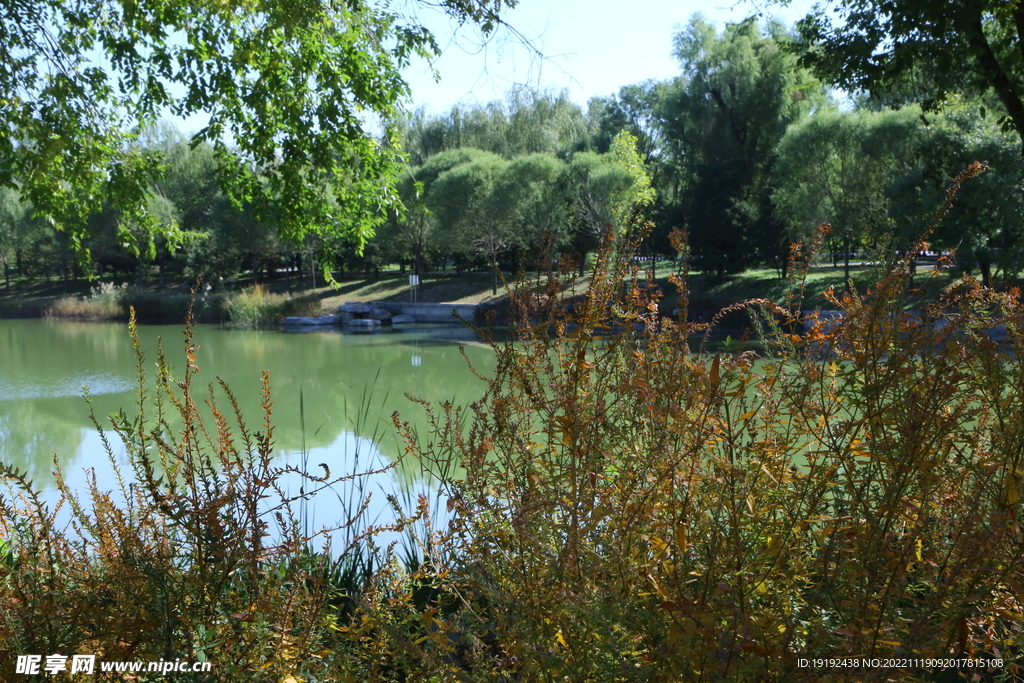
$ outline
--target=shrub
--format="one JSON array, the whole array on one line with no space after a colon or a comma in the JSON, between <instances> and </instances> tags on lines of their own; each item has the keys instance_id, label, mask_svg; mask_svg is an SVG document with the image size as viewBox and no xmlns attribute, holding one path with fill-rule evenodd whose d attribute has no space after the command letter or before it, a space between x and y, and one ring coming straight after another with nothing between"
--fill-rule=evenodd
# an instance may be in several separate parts
<instances>
[{"instance_id":1,"label":"shrub","mask_svg":"<svg viewBox=\"0 0 1024 683\"><path fill-rule=\"evenodd\" d=\"M1005 660L1002 668L960 670L962 677L1017 678L1024 635L1024 549L1020 524L1024 447L1024 319L1018 292L997 293L964 279L945 292L940 302L912 315L902 312L909 286L906 263L891 262L874 288L831 301L847 313L841 324L813 324L809 335L797 336L801 279L811 258L798 247L788 309L764 300L747 304L766 354L710 352L690 339L710 327L678 320L657 319L657 292L617 284L639 280L637 271L608 243L597 263L588 297L572 313L538 293L560 291L556 284L541 282L515 299L533 304L518 315L519 342L493 345L499 361L485 397L464 410L442 405L430 436L418 438L405 427L407 449L441 476L454 519L436 539L436 564L417 577L450 598L421 605L382 578L383 596L367 602L359 638L377 645L361 670L366 680L386 680L389 671L374 658L397 662L426 679L584 681L959 680L958 673L920 665L851 671L798 668L799 657L990 658ZM1005 330L1005 342L990 339L991 329ZM675 279L685 303L685 279Z\"/></svg>"},{"instance_id":2,"label":"shrub","mask_svg":"<svg viewBox=\"0 0 1024 683\"><path fill-rule=\"evenodd\" d=\"M94 286L91 294L84 297L68 296L60 298L47 308L45 313L46 317L88 321L99 321L120 319L124 316L123 297L125 290L111 282L101 282Z\"/></svg>"},{"instance_id":3,"label":"shrub","mask_svg":"<svg viewBox=\"0 0 1024 683\"><path fill-rule=\"evenodd\" d=\"M199 660L213 663L210 674L174 673L175 681L300 681L322 670L324 651L336 623L329 607L344 584L338 580L362 537L350 533L350 543L333 562L329 545L315 553L308 548L322 532L305 532L293 511L316 492L343 482L353 482L359 476L333 477L325 464L321 475L274 465L269 376L263 376L261 425L254 432L245 424L233 395L224 383L202 403L194 396L196 377L191 315L186 325L185 368L178 379L160 351L154 386L146 383L133 312L130 324L138 368L137 411L112 416L107 431L96 422L117 477L115 490L107 492L92 478L84 492L70 491L55 457L59 504L48 508L24 474L0 463L0 473L12 494L0 498L0 679L13 680L17 654L96 654L100 660ZM123 474L108 439L110 431L125 447L130 470ZM303 490L290 496L281 482L286 475L303 477Z\"/></svg>"}]
</instances>

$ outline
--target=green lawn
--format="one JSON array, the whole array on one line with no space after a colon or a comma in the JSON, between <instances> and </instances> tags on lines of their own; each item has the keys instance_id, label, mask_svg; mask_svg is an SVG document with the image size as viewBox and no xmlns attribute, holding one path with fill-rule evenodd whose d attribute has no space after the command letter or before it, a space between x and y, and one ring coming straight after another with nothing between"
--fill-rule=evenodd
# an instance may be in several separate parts
<instances>
[{"instance_id":1,"label":"green lawn","mask_svg":"<svg viewBox=\"0 0 1024 683\"><path fill-rule=\"evenodd\" d=\"M781 278L774 269L754 269L720 280L711 275L703 274L692 274L689 280L690 300L704 305L721 307L728 304L756 298L768 298L781 303L785 301L790 284ZM841 296L845 288L842 265L837 268L830 266L813 266L806 277L800 309L830 309L835 307L824 295L831 286L837 295ZM942 289L952 283L956 278L947 271L933 277L931 268L918 267L914 285L920 292L918 300L934 300ZM877 281L879 273L871 267L851 268L851 280L856 291L863 292ZM663 287L667 295L674 287Z\"/></svg>"},{"instance_id":2,"label":"green lawn","mask_svg":"<svg viewBox=\"0 0 1024 683\"><path fill-rule=\"evenodd\" d=\"M748 299L768 298L784 304L789 284L773 269L753 269L743 273L718 279L708 274L691 274L689 282L691 313L708 318L722 308ZM381 272L379 278L347 278L334 288L323 285L322 277L317 278L318 287L312 287L308 276L302 280L281 278L262 283L272 293L300 295L313 293L320 298L323 312L330 312L345 301L411 301L407 275L396 269ZM483 271L461 275L433 274L423 276L417 297L420 302L493 303L500 309L508 305L506 287L500 286L496 297L491 294L491 276ZM0 315L38 315L61 296L88 295L92 286L83 280L74 280L67 288L60 280L14 279L9 290L0 285ZM801 309L834 308L823 294L831 285L839 295L844 290L843 269L830 266L814 266L808 274ZM934 300L941 289L951 283L955 277L948 273L929 278L930 268L921 267L915 283L921 290L920 300ZM664 293L661 310L669 315L677 305L676 288L669 282L667 269L662 265L656 280ZM877 273L870 267L852 268L853 285L861 292L877 279ZM588 276L575 280L574 289L580 292L587 290ZM251 286L252 279L240 277L231 288ZM177 288L166 290L178 292Z\"/></svg>"}]
</instances>

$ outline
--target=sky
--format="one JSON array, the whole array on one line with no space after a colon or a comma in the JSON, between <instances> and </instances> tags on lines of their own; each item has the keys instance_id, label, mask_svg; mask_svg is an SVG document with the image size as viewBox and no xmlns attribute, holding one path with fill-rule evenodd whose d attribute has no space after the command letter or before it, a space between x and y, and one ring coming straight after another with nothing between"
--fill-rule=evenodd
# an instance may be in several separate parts
<instances>
[{"instance_id":1,"label":"sky","mask_svg":"<svg viewBox=\"0 0 1024 683\"><path fill-rule=\"evenodd\" d=\"M662 80L678 75L679 67L672 54L672 36L698 12L720 29L759 11L791 26L813 6L813 0L793 0L787 8L768 4L762 0L682 0L521 0L519 5L505 14L506 22L539 49L544 58L535 55L506 32L482 48L470 29L457 30L443 14L421 9L419 17L434 33L444 50L434 65L441 74L441 82L434 83L426 63L420 59L404 71L412 91L412 107L425 107L430 113L443 113L457 103L480 104L501 98L516 85L568 89L571 100L583 105L593 96L614 94L622 86L650 79Z\"/></svg>"},{"instance_id":2,"label":"sky","mask_svg":"<svg viewBox=\"0 0 1024 683\"><path fill-rule=\"evenodd\" d=\"M444 13L426 8L427 1L407 0L399 9L432 30L443 51L434 64L442 79L435 83L426 61L418 59L403 72L412 92L409 109L425 108L429 113L442 114L456 104L482 104L501 99L516 86L567 89L572 100L585 107L590 97L615 94L620 87L650 79L663 80L679 74L679 64L672 55L673 36L698 11L721 31L726 23L737 22L755 13L791 25L808 13L816 0L791 0L786 8L766 0L518 0L520 5L504 13L505 22L530 43L532 50L508 31L499 31L489 43L481 46L479 32L470 27L458 28ZM209 116L202 112L181 120L166 112L165 117L186 134L194 134L207 124ZM368 129L375 130L377 124L367 121Z\"/></svg>"}]
</instances>

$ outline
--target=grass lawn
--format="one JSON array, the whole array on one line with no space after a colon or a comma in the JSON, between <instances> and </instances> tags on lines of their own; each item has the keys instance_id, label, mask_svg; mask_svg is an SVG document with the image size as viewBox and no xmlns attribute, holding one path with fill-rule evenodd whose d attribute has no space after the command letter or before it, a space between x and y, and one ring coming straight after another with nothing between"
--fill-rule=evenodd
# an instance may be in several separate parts
<instances>
[{"instance_id":1,"label":"grass lawn","mask_svg":"<svg viewBox=\"0 0 1024 683\"><path fill-rule=\"evenodd\" d=\"M320 296L324 312L332 311L338 306L349 301L361 302L380 301L411 301L408 275L393 271L381 273L378 279L342 280L337 288L326 286L302 289L301 293L315 293ZM422 277L416 300L420 302L449 303L496 303L506 299L506 294L503 287L499 287L497 297L491 294L492 276L485 273L468 273L463 275L434 274ZM278 279L267 286L270 291L278 293L288 293L287 283Z\"/></svg>"},{"instance_id":2,"label":"grass lawn","mask_svg":"<svg viewBox=\"0 0 1024 683\"><path fill-rule=\"evenodd\" d=\"M785 301L789 282L780 278L774 269L754 269L720 280L706 274L692 274L689 280L690 300L720 307L732 303L757 298L766 298L781 302ZM832 286L837 296L841 296L845 288L843 267L813 266L806 277L801 309L830 309L836 307L825 297L825 292ZM929 267L918 267L914 285L921 291L918 300L932 301L936 299L941 290L958 278L947 271L932 277L933 270ZM851 268L851 279L856 290L863 293L878 280L879 272L870 266Z\"/></svg>"},{"instance_id":3,"label":"grass lawn","mask_svg":"<svg viewBox=\"0 0 1024 683\"><path fill-rule=\"evenodd\" d=\"M700 273L691 274L689 281L691 316L706 319L722 308L748 299L767 298L784 303L788 284L774 269L754 269L718 280L712 275ZM308 277L302 279L280 277L261 284L271 293L299 295L315 294L320 300L322 313L333 312L339 305L349 301L411 301L408 276L395 269L381 272L379 278L352 278L351 274L336 287L324 286L322 277L317 278L318 287L312 287ZM423 276L416 299L420 302L473 303L491 303L500 311L508 307L507 289L500 285L496 296L491 294L491 275L485 271L460 275L437 273ZM0 317L40 315L60 297L89 295L92 286L80 278L67 286L60 280L18 279L13 281L9 290L0 285ZM823 294L831 285L839 295L844 291L843 268L827 265L812 267L808 275L801 309L833 308ZM954 280L955 276L947 272L930 278L931 268L925 266L918 269L916 284L921 290L920 300L934 300L942 289ZM663 264L655 280L665 294L661 307L663 314L671 314L676 307L676 289L668 280L668 271ZM851 278L859 292L877 280L878 273L871 266L852 267ZM577 292L587 291L587 276L574 280L573 289ZM253 280L241 277L231 284L231 290L250 286ZM165 291L178 293L176 286Z\"/></svg>"}]
</instances>

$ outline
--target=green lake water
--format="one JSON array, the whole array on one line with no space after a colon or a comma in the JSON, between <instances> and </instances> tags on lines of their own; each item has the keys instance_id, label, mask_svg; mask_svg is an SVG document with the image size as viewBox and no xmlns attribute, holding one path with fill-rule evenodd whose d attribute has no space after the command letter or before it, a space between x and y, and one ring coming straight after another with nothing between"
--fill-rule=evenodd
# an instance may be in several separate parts
<instances>
[{"instance_id":1,"label":"green lake water","mask_svg":"<svg viewBox=\"0 0 1024 683\"><path fill-rule=\"evenodd\" d=\"M196 326L197 385L203 389L220 375L229 383L253 432L262 418L259 397L261 371L269 369L272 387L274 438L279 463L326 463L336 475L393 462L403 450L391 417L396 409L421 435L428 428L423 407L407 399L406 393L436 403L447 400L466 405L482 396L486 385L469 370L460 345L478 370L486 374L494 367L492 350L476 341L471 331L461 326L418 327L408 332L348 333L334 329L303 333L227 329L215 326ZM105 424L108 415L121 409L133 416L137 379L134 354L126 324L98 324L33 320L0 320L0 460L28 472L37 487L54 498L53 462L54 452L73 487L83 487L88 472L95 468L97 479L113 488L111 466L82 396L82 385L88 385L97 417ZM182 326L139 326L151 388L158 340L161 336L174 376L182 376L185 364ZM382 504L385 494L425 490L433 483L424 480L414 462L380 475L368 487ZM320 523L331 523L331 500L317 504ZM114 438L115 461L125 465L124 453Z\"/></svg>"}]
</instances>

